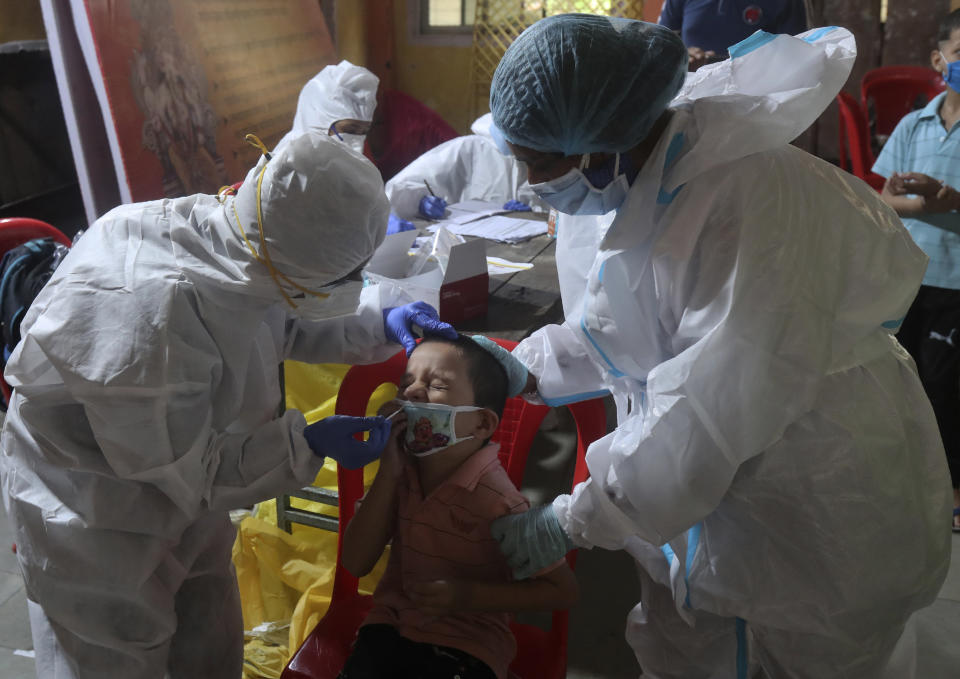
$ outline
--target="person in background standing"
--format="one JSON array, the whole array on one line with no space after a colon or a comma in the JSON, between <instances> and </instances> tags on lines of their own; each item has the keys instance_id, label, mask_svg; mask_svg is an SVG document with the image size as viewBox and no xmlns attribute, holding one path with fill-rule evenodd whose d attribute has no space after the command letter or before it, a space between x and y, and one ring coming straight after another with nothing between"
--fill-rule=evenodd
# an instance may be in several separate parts
<instances>
[{"instance_id":1,"label":"person in background standing","mask_svg":"<svg viewBox=\"0 0 960 679\"><path fill-rule=\"evenodd\" d=\"M808 15L804 0L664 0L658 23L678 33L686 46L689 57L689 71L695 71L702 65L727 58L727 48L743 40L759 29L771 34L784 33L794 35L805 31L808 26Z\"/></svg>"}]
</instances>

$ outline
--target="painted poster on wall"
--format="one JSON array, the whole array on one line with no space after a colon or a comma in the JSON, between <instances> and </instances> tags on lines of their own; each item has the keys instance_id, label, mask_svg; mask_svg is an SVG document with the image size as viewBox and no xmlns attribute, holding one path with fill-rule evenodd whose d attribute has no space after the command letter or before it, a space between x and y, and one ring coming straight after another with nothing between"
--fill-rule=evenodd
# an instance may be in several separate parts
<instances>
[{"instance_id":1,"label":"painted poster on wall","mask_svg":"<svg viewBox=\"0 0 960 679\"><path fill-rule=\"evenodd\" d=\"M123 202L214 192L223 185L242 180L247 170L256 162L259 152L244 142L245 133L253 132L271 148L291 126L300 88L324 66L335 61L335 52L318 0L89 0L74 4L74 23L102 110Z\"/></svg>"}]
</instances>

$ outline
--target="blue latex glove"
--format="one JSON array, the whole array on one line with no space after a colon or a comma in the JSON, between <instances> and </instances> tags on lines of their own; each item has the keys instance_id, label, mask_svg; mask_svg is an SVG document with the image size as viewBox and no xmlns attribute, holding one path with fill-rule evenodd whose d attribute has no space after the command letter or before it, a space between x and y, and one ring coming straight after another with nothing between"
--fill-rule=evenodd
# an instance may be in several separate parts
<instances>
[{"instance_id":1,"label":"blue latex glove","mask_svg":"<svg viewBox=\"0 0 960 679\"><path fill-rule=\"evenodd\" d=\"M519 514L507 514L493 521L490 529L517 580L526 579L562 558L576 546L562 529L557 519L552 505L543 505Z\"/></svg>"},{"instance_id":2,"label":"blue latex glove","mask_svg":"<svg viewBox=\"0 0 960 679\"><path fill-rule=\"evenodd\" d=\"M384 329L386 340L400 344L405 348L408 357L416 346L414 325L418 327L423 333L438 335L448 339L456 339L458 335L457 331L449 324L440 321L437 311L426 302L416 302L399 307L383 309Z\"/></svg>"},{"instance_id":3,"label":"blue latex glove","mask_svg":"<svg viewBox=\"0 0 960 679\"><path fill-rule=\"evenodd\" d=\"M388 220L388 224L386 232L387 235L406 231L413 230L416 228L412 222L402 219L391 213Z\"/></svg>"},{"instance_id":4,"label":"blue latex glove","mask_svg":"<svg viewBox=\"0 0 960 679\"><path fill-rule=\"evenodd\" d=\"M439 219L443 217L448 203L442 198L432 195L428 195L421 198L419 205L419 212L423 217L433 219Z\"/></svg>"},{"instance_id":5,"label":"blue latex glove","mask_svg":"<svg viewBox=\"0 0 960 679\"><path fill-rule=\"evenodd\" d=\"M511 199L504 204L503 207L504 210L517 211L532 211L532 208L527 204L515 199Z\"/></svg>"},{"instance_id":6,"label":"blue latex glove","mask_svg":"<svg viewBox=\"0 0 960 679\"><path fill-rule=\"evenodd\" d=\"M521 362L508 351L489 338L481 335L471 335L472 339L494 356L503 367L508 377L508 397L514 397L524 392L529 376L528 370Z\"/></svg>"},{"instance_id":7,"label":"blue latex glove","mask_svg":"<svg viewBox=\"0 0 960 679\"><path fill-rule=\"evenodd\" d=\"M304 430L303 434L314 453L320 456L332 458L347 469L357 469L379 458L388 441L391 429L391 423L383 417L358 417L343 415L331 415L307 426ZM370 431L369 438L365 441L354 439L355 433Z\"/></svg>"}]
</instances>

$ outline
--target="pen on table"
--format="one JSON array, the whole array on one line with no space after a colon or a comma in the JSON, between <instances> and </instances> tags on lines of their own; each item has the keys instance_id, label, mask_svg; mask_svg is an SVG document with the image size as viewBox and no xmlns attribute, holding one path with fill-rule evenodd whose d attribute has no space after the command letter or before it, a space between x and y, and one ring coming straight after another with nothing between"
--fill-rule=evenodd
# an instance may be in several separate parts
<instances>
[{"instance_id":1,"label":"pen on table","mask_svg":"<svg viewBox=\"0 0 960 679\"><path fill-rule=\"evenodd\" d=\"M429 184L425 179L424 183L427 189L431 196L436 197L436 195L433 191Z\"/></svg>"}]
</instances>

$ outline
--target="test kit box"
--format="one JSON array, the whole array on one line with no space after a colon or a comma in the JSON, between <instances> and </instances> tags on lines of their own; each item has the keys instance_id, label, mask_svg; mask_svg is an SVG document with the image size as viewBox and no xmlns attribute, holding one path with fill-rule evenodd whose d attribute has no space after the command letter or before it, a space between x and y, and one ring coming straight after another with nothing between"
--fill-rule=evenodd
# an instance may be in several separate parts
<instances>
[{"instance_id":1,"label":"test kit box","mask_svg":"<svg viewBox=\"0 0 960 679\"><path fill-rule=\"evenodd\" d=\"M440 319L451 324L487 314L489 281L486 257L486 242L481 238L450 244L449 251L439 255L439 259L424 255L412 256L408 253L416 236L417 231L406 231L387 236L364 270L365 279L369 282L398 288L417 301L424 301L438 309Z\"/></svg>"}]
</instances>

